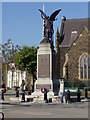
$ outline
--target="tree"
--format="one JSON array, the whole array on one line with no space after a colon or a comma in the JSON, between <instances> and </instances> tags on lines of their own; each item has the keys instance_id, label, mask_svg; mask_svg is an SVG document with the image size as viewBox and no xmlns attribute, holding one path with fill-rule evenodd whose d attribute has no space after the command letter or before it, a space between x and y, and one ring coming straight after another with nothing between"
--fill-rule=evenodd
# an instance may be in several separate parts
<instances>
[{"instance_id":1,"label":"tree","mask_svg":"<svg viewBox=\"0 0 90 120\"><path fill-rule=\"evenodd\" d=\"M15 63L15 56L19 49L19 46L18 45L14 46L11 40L9 38L8 42L2 45L2 61L3 63L8 65L8 68L10 63Z\"/></svg>"},{"instance_id":2,"label":"tree","mask_svg":"<svg viewBox=\"0 0 90 120\"><path fill-rule=\"evenodd\" d=\"M14 46L12 41L11 40L10 38L7 42L8 43L3 44L2 47L2 79L4 84L5 82L6 86L6 90L7 88L7 73L8 69L12 69L10 67L10 63L15 63L15 56L19 49L19 46L18 45Z\"/></svg>"},{"instance_id":3,"label":"tree","mask_svg":"<svg viewBox=\"0 0 90 120\"><path fill-rule=\"evenodd\" d=\"M17 67L18 65L18 68L22 71L26 71L32 75L33 79L33 85L36 78L36 74L37 62L37 48L33 46L32 47L24 46L20 49L20 50L16 55L15 62ZM34 89L33 87L33 89L32 92Z\"/></svg>"}]
</instances>

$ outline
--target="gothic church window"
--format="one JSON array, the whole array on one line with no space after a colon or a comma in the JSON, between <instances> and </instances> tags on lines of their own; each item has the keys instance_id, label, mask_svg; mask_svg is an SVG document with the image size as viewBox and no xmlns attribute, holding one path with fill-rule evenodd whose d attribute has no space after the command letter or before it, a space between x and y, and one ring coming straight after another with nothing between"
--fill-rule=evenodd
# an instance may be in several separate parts
<instances>
[{"instance_id":1,"label":"gothic church window","mask_svg":"<svg viewBox=\"0 0 90 120\"><path fill-rule=\"evenodd\" d=\"M79 77L80 75L80 79L90 79L90 59L87 54L83 54L80 58L80 59L79 63L80 61L79 65L80 65L79 69L80 73L79 71L80 74Z\"/></svg>"},{"instance_id":2,"label":"gothic church window","mask_svg":"<svg viewBox=\"0 0 90 120\"><path fill-rule=\"evenodd\" d=\"M83 58L81 58L80 65L80 70L81 78L83 78Z\"/></svg>"}]
</instances>

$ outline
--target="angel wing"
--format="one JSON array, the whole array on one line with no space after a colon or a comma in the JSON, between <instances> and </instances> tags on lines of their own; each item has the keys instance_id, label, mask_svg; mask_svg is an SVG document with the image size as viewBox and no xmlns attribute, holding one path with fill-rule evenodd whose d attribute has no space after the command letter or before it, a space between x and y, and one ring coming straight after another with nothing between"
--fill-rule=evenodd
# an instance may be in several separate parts
<instances>
[{"instance_id":1,"label":"angel wing","mask_svg":"<svg viewBox=\"0 0 90 120\"><path fill-rule=\"evenodd\" d=\"M49 19L49 20L54 21L55 21L55 18L61 10L60 8L59 10L57 10L51 14L50 18Z\"/></svg>"},{"instance_id":2,"label":"angel wing","mask_svg":"<svg viewBox=\"0 0 90 120\"><path fill-rule=\"evenodd\" d=\"M46 15L42 10L38 9L41 13L41 17L43 18L42 16L43 14L44 18L48 17Z\"/></svg>"}]
</instances>

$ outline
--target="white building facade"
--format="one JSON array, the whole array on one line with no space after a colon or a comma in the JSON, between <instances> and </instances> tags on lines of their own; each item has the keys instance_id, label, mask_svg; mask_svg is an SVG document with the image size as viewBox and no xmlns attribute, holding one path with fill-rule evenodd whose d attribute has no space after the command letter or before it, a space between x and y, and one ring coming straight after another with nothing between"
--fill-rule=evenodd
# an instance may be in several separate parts
<instances>
[{"instance_id":1,"label":"white building facade","mask_svg":"<svg viewBox=\"0 0 90 120\"><path fill-rule=\"evenodd\" d=\"M7 87L11 89L11 88L16 87L20 87L22 83L23 82L21 81L26 79L26 71L23 71L23 72L17 69L12 70L14 71L10 70L8 71L7 78Z\"/></svg>"}]
</instances>

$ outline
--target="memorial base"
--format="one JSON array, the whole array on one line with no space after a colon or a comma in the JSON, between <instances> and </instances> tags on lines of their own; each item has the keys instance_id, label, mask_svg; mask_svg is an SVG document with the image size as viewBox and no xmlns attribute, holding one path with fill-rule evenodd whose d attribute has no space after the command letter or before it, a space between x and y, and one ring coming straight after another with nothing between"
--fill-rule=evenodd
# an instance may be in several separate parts
<instances>
[{"instance_id":1,"label":"memorial base","mask_svg":"<svg viewBox=\"0 0 90 120\"><path fill-rule=\"evenodd\" d=\"M41 93L41 89L44 88L45 88L49 91L47 95L47 97L50 97L51 99L51 96L54 96L53 89L53 84L55 79L54 77L55 71L52 70L55 70L54 63L55 65L54 57L55 59L55 52L52 48L50 43L43 43L41 44L40 44L37 54L37 79L34 85L34 93L31 94L38 97L42 96L41 97L43 100L43 93Z\"/></svg>"},{"instance_id":2,"label":"memorial base","mask_svg":"<svg viewBox=\"0 0 90 120\"><path fill-rule=\"evenodd\" d=\"M51 80L47 78L42 79L38 78L40 79L36 80L35 84L34 87L35 85L35 90L32 94L32 96L33 96L40 99L41 100L45 99L44 98L44 93L41 92L42 87L43 88L46 88L48 91L47 95L48 99L52 97L53 98L54 97L53 86L52 80Z\"/></svg>"},{"instance_id":3,"label":"memorial base","mask_svg":"<svg viewBox=\"0 0 90 120\"><path fill-rule=\"evenodd\" d=\"M36 90L38 91L33 92L31 96L35 98L37 99L35 100L39 100L38 101L40 100L43 101L44 99L44 93L41 92L41 90ZM54 97L54 93L51 91L50 90L47 94L47 98L49 101L49 98L56 99Z\"/></svg>"}]
</instances>

